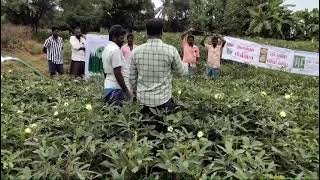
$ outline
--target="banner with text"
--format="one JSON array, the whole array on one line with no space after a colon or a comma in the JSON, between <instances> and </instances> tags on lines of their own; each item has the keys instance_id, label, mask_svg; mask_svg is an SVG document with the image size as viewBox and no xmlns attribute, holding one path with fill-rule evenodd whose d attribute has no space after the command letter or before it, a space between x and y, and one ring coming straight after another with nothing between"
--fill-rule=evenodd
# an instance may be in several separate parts
<instances>
[{"instance_id":1,"label":"banner with text","mask_svg":"<svg viewBox=\"0 0 320 180\"><path fill-rule=\"evenodd\" d=\"M288 49L265 45L260 45L260 44L236 38L229 37L225 36L226 44L223 50L222 57L223 59L235 61L260 67L272 69L285 71L293 73L302 74L308 75L319 76L319 54L310 52L300 51L296 51Z\"/></svg>"},{"instance_id":2,"label":"banner with text","mask_svg":"<svg viewBox=\"0 0 320 180\"><path fill-rule=\"evenodd\" d=\"M102 57L102 53L104 49L110 41L109 42L109 37L108 35L88 34L86 36L86 52L85 71L85 76L88 77L94 74L102 74L103 72Z\"/></svg>"}]
</instances>

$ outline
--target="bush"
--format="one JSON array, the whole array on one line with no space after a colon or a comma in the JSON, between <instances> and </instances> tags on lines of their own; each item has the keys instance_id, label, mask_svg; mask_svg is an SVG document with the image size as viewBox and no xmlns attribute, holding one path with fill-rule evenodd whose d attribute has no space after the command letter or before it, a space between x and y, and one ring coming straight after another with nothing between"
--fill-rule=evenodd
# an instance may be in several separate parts
<instances>
[{"instance_id":1,"label":"bush","mask_svg":"<svg viewBox=\"0 0 320 180\"><path fill-rule=\"evenodd\" d=\"M45 43L44 42L50 35L51 37L51 30L49 29L40 29L42 30L38 30L37 34L35 31L32 35L33 39L34 39L39 42L41 43ZM64 40L69 40L70 36L70 35L69 31L62 31L61 30L60 35Z\"/></svg>"},{"instance_id":2,"label":"bush","mask_svg":"<svg viewBox=\"0 0 320 180\"><path fill-rule=\"evenodd\" d=\"M31 40L31 28L27 26L17 26L10 24L5 24L1 25L1 50L6 49L4 50L11 51L18 49L25 49L29 46L25 46L25 42L26 42Z\"/></svg>"},{"instance_id":3,"label":"bush","mask_svg":"<svg viewBox=\"0 0 320 180\"><path fill-rule=\"evenodd\" d=\"M42 46L39 44L34 43L33 42L32 47L30 51L31 54L36 55L42 54Z\"/></svg>"}]
</instances>

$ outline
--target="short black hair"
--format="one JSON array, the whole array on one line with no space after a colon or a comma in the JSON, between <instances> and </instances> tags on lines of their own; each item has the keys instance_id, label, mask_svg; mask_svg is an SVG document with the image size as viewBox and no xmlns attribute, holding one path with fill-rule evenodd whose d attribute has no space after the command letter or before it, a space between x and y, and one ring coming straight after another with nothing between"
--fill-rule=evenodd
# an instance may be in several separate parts
<instances>
[{"instance_id":1,"label":"short black hair","mask_svg":"<svg viewBox=\"0 0 320 180\"><path fill-rule=\"evenodd\" d=\"M187 39L192 38L194 40L195 39L193 35L189 35L187 38Z\"/></svg>"},{"instance_id":2,"label":"short black hair","mask_svg":"<svg viewBox=\"0 0 320 180\"><path fill-rule=\"evenodd\" d=\"M127 36L127 40L129 37L135 38L134 37L133 33L129 33Z\"/></svg>"},{"instance_id":3,"label":"short black hair","mask_svg":"<svg viewBox=\"0 0 320 180\"><path fill-rule=\"evenodd\" d=\"M53 31L58 30L60 29L56 26L52 26L51 29Z\"/></svg>"},{"instance_id":4,"label":"short black hair","mask_svg":"<svg viewBox=\"0 0 320 180\"><path fill-rule=\"evenodd\" d=\"M211 40L218 40L218 38L215 34L214 36L212 36Z\"/></svg>"},{"instance_id":5,"label":"short black hair","mask_svg":"<svg viewBox=\"0 0 320 180\"><path fill-rule=\"evenodd\" d=\"M126 32L121 25L114 25L110 28L109 33L109 40L111 41L113 37L119 37L126 34Z\"/></svg>"},{"instance_id":6,"label":"short black hair","mask_svg":"<svg viewBox=\"0 0 320 180\"><path fill-rule=\"evenodd\" d=\"M162 34L163 28L163 21L161 19L157 18L151 18L153 19L149 19L146 24L147 34L147 35L152 36L158 36Z\"/></svg>"}]
</instances>

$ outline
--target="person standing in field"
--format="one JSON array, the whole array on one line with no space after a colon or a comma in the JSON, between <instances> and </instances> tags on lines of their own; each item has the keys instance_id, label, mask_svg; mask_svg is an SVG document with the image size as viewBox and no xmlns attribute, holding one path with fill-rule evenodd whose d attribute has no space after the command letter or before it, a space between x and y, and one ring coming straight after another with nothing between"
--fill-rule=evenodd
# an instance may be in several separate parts
<instances>
[{"instance_id":1,"label":"person standing in field","mask_svg":"<svg viewBox=\"0 0 320 180\"><path fill-rule=\"evenodd\" d=\"M85 45L86 41L81 32L81 30L78 26L74 31L74 36L71 36L70 39L71 49L72 53L71 57L70 74L76 77L83 77L83 76L85 72Z\"/></svg>"},{"instance_id":2,"label":"person standing in field","mask_svg":"<svg viewBox=\"0 0 320 180\"><path fill-rule=\"evenodd\" d=\"M125 64L125 60L122 52L120 48L123 45L126 32L120 25L115 25L110 28L109 33L109 38L110 42L104 49L102 53L102 60L105 77L104 86L104 99L106 103L115 105L119 106L123 105L124 102L129 100L132 96L129 90L129 70Z\"/></svg>"},{"instance_id":3,"label":"person standing in field","mask_svg":"<svg viewBox=\"0 0 320 180\"><path fill-rule=\"evenodd\" d=\"M188 75L188 66L182 62L179 53L176 48L163 42L161 38L163 31L163 23L161 19L154 18L147 21L146 27L147 31L148 39L146 43L139 46L134 50L131 57L130 76L130 82L133 92L134 97L142 107L141 112L145 118L151 118L148 122L148 124L155 124L158 131L166 130L165 127L157 123L157 121L161 121L157 115L152 112L161 111L167 114L173 113L176 109L176 105L172 98L172 73L173 71L181 75ZM155 118L156 121L150 120Z\"/></svg>"},{"instance_id":4,"label":"person standing in field","mask_svg":"<svg viewBox=\"0 0 320 180\"><path fill-rule=\"evenodd\" d=\"M45 40L45 42L43 46L43 51L47 56L49 71L51 77L55 75L56 75L57 71L61 76L64 72L63 67L63 53L64 43L62 37L59 36L59 32L58 28L54 26L53 28L52 26L52 34L49 38Z\"/></svg>"},{"instance_id":5,"label":"person standing in field","mask_svg":"<svg viewBox=\"0 0 320 180\"><path fill-rule=\"evenodd\" d=\"M121 50L124 56L126 63L130 64L130 62L129 62L133 49L137 47L134 43L134 35L131 33L130 32L127 36L127 44L123 45L121 48Z\"/></svg>"},{"instance_id":6,"label":"person standing in field","mask_svg":"<svg viewBox=\"0 0 320 180\"><path fill-rule=\"evenodd\" d=\"M226 42L222 36L220 35L216 35L214 34L211 38L211 43L207 44L205 41L209 35L210 34L206 34L201 43L202 46L206 47L207 51L208 51L207 64L207 74L209 78L211 78L215 79L219 78L220 70L220 62L222 54L223 48Z\"/></svg>"},{"instance_id":7,"label":"person standing in field","mask_svg":"<svg viewBox=\"0 0 320 180\"><path fill-rule=\"evenodd\" d=\"M192 75L196 73L197 69L197 63L199 62L200 56L199 48L194 43L195 38L194 37L192 34L193 28L191 28L183 33L181 36L183 53L183 62L188 63L189 65L189 73Z\"/></svg>"},{"instance_id":8,"label":"person standing in field","mask_svg":"<svg viewBox=\"0 0 320 180\"><path fill-rule=\"evenodd\" d=\"M124 56L125 62L126 67L127 65L127 69L131 68L130 67L130 63L131 63L130 61L133 49L135 49L137 47L134 43L134 35L131 33L130 32L127 36L127 43L121 47L121 50Z\"/></svg>"}]
</instances>

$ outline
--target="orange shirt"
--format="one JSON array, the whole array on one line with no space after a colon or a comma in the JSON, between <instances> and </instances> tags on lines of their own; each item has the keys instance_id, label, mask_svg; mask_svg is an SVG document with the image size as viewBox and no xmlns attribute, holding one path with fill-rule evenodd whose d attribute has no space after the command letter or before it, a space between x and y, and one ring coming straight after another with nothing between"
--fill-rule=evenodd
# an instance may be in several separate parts
<instances>
[{"instance_id":1,"label":"orange shirt","mask_svg":"<svg viewBox=\"0 0 320 180\"><path fill-rule=\"evenodd\" d=\"M187 42L186 38L184 38L182 42L183 52L183 62L188 63L192 65L196 65L197 62L196 61L199 56L200 58L200 54L199 49L196 45L190 46Z\"/></svg>"},{"instance_id":2,"label":"orange shirt","mask_svg":"<svg viewBox=\"0 0 320 180\"><path fill-rule=\"evenodd\" d=\"M213 45L205 44L205 48L206 47L208 51L208 55L207 62L208 66L214 68L220 68L221 53L222 47L221 45L217 45L214 49Z\"/></svg>"}]
</instances>

